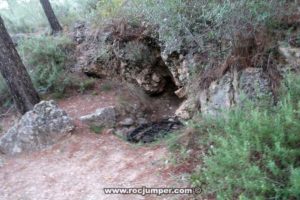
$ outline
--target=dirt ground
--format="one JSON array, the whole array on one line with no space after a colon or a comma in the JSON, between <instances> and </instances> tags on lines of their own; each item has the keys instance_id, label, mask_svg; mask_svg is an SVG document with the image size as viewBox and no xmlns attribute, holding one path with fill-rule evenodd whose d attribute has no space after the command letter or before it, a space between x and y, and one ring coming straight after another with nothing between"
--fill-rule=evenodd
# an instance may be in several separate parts
<instances>
[{"instance_id":1,"label":"dirt ground","mask_svg":"<svg viewBox=\"0 0 300 200\"><path fill-rule=\"evenodd\" d=\"M107 200L164 199L192 199L191 197L167 196L146 196L146 197L135 195L105 195L102 188L121 187L185 187L185 180L177 174L174 174L171 169L169 152L163 144L144 146L130 144L113 135L110 131L105 131L101 134L97 134L90 132L89 127L81 123L78 119L82 115L87 114L98 108L116 104L117 98L116 90L108 92L101 92L97 95L91 95L92 91L84 95L80 94L58 101L60 107L64 109L74 120L76 127L75 131L68 137L63 140L59 143L43 151L11 157L6 157L2 155L2 163L0 155L0 200ZM12 125L16 119L13 115L5 117L1 122L5 129Z\"/></svg>"}]
</instances>

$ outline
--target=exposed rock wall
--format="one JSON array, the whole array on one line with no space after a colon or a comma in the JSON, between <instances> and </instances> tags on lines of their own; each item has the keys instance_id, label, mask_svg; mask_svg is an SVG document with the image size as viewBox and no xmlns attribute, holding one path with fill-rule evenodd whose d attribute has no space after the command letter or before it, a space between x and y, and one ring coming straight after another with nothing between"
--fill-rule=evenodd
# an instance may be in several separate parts
<instances>
[{"instance_id":1,"label":"exposed rock wall","mask_svg":"<svg viewBox=\"0 0 300 200\"><path fill-rule=\"evenodd\" d=\"M242 105L245 100L257 101L267 97L272 102L272 96L271 83L267 73L261 68L255 68L252 66L236 70L232 66L228 66L217 80L208 83L208 87L200 89L194 94L188 94L190 85L201 85L201 83L193 82L191 73L198 67L201 62L201 57L193 47L181 47L177 45L176 48L160 43L158 37L154 35L150 28L145 25L136 26L128 24L124 22L117 22L93 36L93 40L90 36L82 37L83 25L79 26L78 37L80 41L84 38L90 44L91 40L96 41L87 48L83 48L84 52L88 52L85 56L86 63L81 67L85 73L100 77L104 76L117 77L121 78L127 81L136 83L149 94L157 94L161 93L165 90L168 80L172 80L177 89L175 93L179 98L186 99L177 111L176 115L184 119L188 119L192 117L194 113L200 111L204 113L216 114L221 110L227 109L235 105ZM280 51L286 51L284 48Z\"/></svg>"},{"instance_id":2,"label":"exposed rock wall","mask_svg":"<svg viewBox=\"0 0 300 200\"><path fill-rule=\"evenodd\" d=\"M262 68L247 68L243 70L238 72L236 71L228 72L219 80L212 82L209 88L204 90L200 92L199 98L201 105L201 112L204 113L215 115L221 111L228 109L235 105L243 105L243 102L250 100L255 102L260 100L267 99L272 99L272 94L269 80L266 74L264 73Z\"/></svg>"},{"instance_id":3,"label":"exposed rock wall","mask_svg":"<svg viewBox=\"0 0 300 200\"><path fill-rule=\"evenodd\" d=\"M161 57L160 52L160 48L156 39L152 37L146 28L142 26L133 26L124 22L118 22L117 25L111 25L109 26L101 32L87 36L87 41L89 44L92 40L95 45L89 45L88 49L86 46L82 48L85 53L80 58L80 65L82 69L86 74L101 77L105 76L118 77L130 82L136 83L144 89L144 91L150 94L158 94L164 91L167 80L171 75Z\"/></svg>"}]
</instances>

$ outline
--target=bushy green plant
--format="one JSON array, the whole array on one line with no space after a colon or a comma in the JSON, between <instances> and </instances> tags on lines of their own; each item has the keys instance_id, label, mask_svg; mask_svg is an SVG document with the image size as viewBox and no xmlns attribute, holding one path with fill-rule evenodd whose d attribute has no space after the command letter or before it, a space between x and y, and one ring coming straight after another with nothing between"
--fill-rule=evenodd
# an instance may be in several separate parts
<instances>
[{"instance_id":1,"label":"bushy green plant","mask_svg":"<svg viewBox=\"0 0 300 200\"><path fill-rule=\"evenodd\" d=\"M198 47L200 52L213 52L219 49L220 42L225 42L227 46L233 45L242 37L247 37L257 31L262 27L289 12L284 4L288 1L282 0L275 0L271 1L265 0L236 0L230 1L208 0L193 0L189 1L177 0L132 0L124 2L120 0L114 1L100 1L96 9L101 13L105 12L112 13L106 6L113 4L114 14L104 15L106 19L110 17L124 17L132 21L138 20L146 21L155 26L158 26L159 38L168 49L170 51L176 51L183 47L191 45ZM212 42L217 44L212 46Z\"/></svg>"},{"instance_id":2,"label":"bushy green plant","mask_svg":"<svg viewBox=\"0 0 300 200\"><path fill-rule=\"evenodd\" d=\"M92 89L95 85L96 80L92 78L90 78L85 80L84 80L80 82L79 87L80 93L82 94L87 90Z\"/></svg>"},{"instance_id":3,"label":"bushy green plant","mask_svg":"<svg viewBox=\"0 0 300 200\"><path fill-rule=\"evenodd\" d=\"M20 53L27 68L28 69L34 84L36 88L39 92L63 92L65 88L68 84L71 84L71 80L69 76L66 68L66 64L70 61L70 57L69 53L73 48L71 40L65 37L40 36L26 39L22 41L18 47Z\"/></svg>"},{"instance_id":4,"label":"bushy green plant","mask_svg":"<svg viewBox=\"0 0 300 200\"><path fill-rule=\"evenodd\" d=\"M96 134L101 134L103 132L104 128L105 127L101 126L91 125L90 127L90 131Z\"/></svg>"},{"instance_id":5,"label":"bushy green plant","mask_svg":"<svg viewBox=\"0 0 300 200\"><path fill-rule=\"evenodd\" d=\"M112 90L113 88L113 83L110 81L106 81L102 83L100 87L101 89L101 91L108 92Z\"/></svg>"},{"instance_id":6,"label":"bushy green plant","mask_svg":"<svg viewBox=\"0 0 300 200\"><path fill-rule=\"evenodd\" d=\"M206 156L203 158L203 162L197 171L192 177L192 184L205 186L204 190L206 195L211 194L215 194L218 199L298 199L300 195L300 150L299 146L300 142L300 95L299 90L300 78L293 78L293 81L289 81L285 91L287 91L278 105L274 108L265 109L257 106L251 105L242 109L237 108L222 116L215 118L204 117L200 122L195 122L194 126L198 128L202 135L199 143L207 148Z\"/></svg>"},{"instance_id":7,"label":"bushy green plant","mask_svg":"<svg viewBox=\"0 0 300 200\"><path fill-rule=\"evenodd\" d=\"M120 13L123 3L126 1L122 0L95 0L97 1L90 0L90 1L87 5L89 8L90 12L89 16L94 23L97 24L97 25L105 20L117 17L118 16L120 16Z\"/></svg>"},{"instance_id":8,"label":"bushy green plant","mask_svg":"<svg viewBox=\"0 0 300 200\"><path fill-rule=\"evenodd\" d=\"M153 59L148 47L146 45L136 41L133 41L129 42L125 45L124 52L126 52L124 58L125 56L125 59L136 63L151 62Z\"/></svg>"}]
</instances>

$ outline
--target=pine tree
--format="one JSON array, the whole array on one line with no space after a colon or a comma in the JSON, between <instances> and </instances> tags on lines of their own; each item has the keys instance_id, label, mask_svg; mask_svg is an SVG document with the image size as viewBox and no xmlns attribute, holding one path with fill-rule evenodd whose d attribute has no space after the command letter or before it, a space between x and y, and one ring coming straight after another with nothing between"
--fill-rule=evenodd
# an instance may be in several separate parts
<instances>
[{"instance_id":1,"label":"pine tree","mask_svg":"<svg viewBox=\"0 0 300 200\"><path fill-rule=\"evenodd\" d=\"M45 14L47 17L47 18L52 30L52 34L59 32L63 29L62 28L55 14L49 1L50 0L40 0L40 4L41 3L44 10Z\"/></svg>"},{"instance_id":2,"label":"pine tree","mask_svg":"<svg viewBox=\"0 0 300 200\"><path fill-rule=\"evenodd\" d=\"M22 114L32 109L34 105L40 101L38 94L34 88L33 84L27 71L15 47L11 38L7 31L2 18L0 15L0 72L5 80L8 86L10 92L12 96L16 107L18 111Z\"/></svg>"}]
</instances>

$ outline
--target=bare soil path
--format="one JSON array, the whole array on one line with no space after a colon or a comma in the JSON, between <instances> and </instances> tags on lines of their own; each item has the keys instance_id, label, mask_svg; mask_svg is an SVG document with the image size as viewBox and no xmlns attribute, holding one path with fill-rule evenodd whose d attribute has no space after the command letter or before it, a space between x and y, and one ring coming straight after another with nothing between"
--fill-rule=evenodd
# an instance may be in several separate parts
<instances>
[{"instance_id":1,"label":"bare soil path","mask_svg":"<svg viewBox=\"0 0 300 200\"><path fill-rule=\"evenodd\" d=\"M78 120L78 117L91 112L98 108L114 104L116 100L114 91L98 94L96 95L82 95L74 96L60 101L59 104L75 120L76 128L72 135L50 148L43 151L14 157L4 157L4 163L0 167L0 200L107 200L164 199L176 199L175 197L165 196L162 197L152 196L145 197L136 195L105 195L102 188L117 187L172 187L179 186L171 171L167 161L168 157L168 151L166 147L162 145L143 146L133 145L122 140L107 131L98 135L94 133L90 132L89 128ZM10 123L7 119L4 123Z\"/></svg>"}]
</instances>

